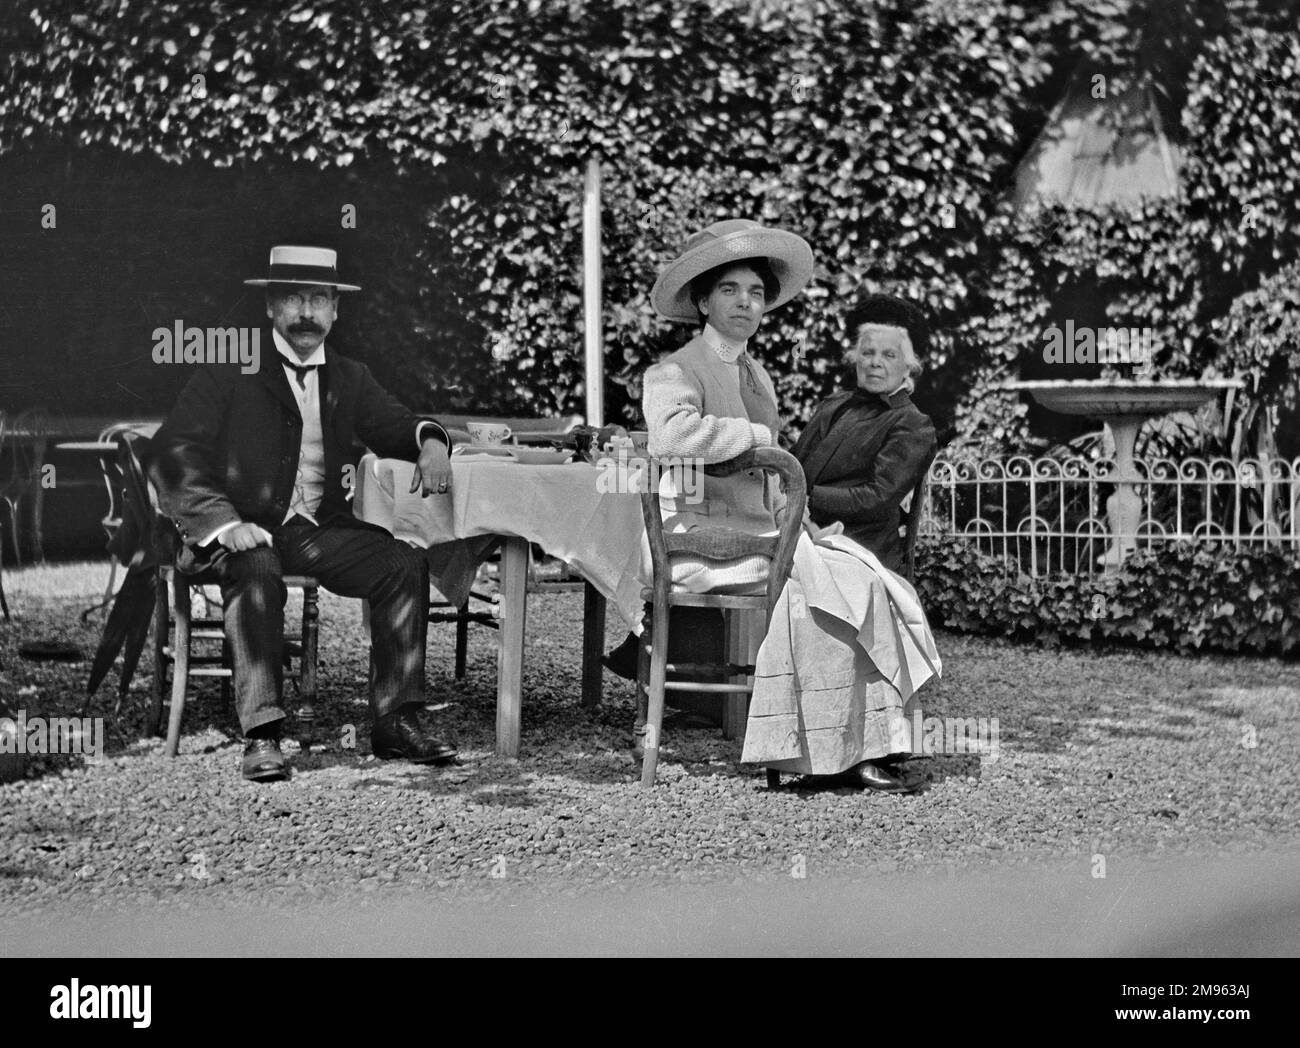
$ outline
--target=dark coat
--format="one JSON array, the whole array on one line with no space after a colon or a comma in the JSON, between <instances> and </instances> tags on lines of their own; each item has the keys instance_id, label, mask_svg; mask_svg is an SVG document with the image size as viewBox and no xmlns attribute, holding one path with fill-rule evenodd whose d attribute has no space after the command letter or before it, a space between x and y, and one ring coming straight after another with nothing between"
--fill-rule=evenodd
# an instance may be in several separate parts
<instances>
[{"instance_id":1,"label":"dark coat","mask_svg":"<svg viewBox=\"0 0 1300 1048\"><path fill-rule=\"evenodd\" d=\"M793 451L803 466L808 486L810 516L819 527L838 521L844 524L845 534L870 550L892 571L902 570L903 544L899 534L902 500L912 491L937 448L935 431L930 419L916 408L904 390L886 397L859 390L836 393L818 406Z\"/></svg>"},{"instance_id":2,"label":"dark coat","mask_svg":"<svg viewBox=\"0 0 1300 1048\"><path fill-rule=\"evenodd\" d=\"M242 374L238 365L206 365L184 387L173 410L152 441L148 468L164 512L174 521L189 557L182 556L182 568L195 559L195 546L227 523L245 521L273 531L282 524L291 502L302 436L301 414L268 329L263 333L261 366L256 374ZM416 462L419 452L415 429L422 420L379 386L367 367L330 349L319 376L326 484L317 522L356 525L348 499L363 446L381 456ZM434 433L446 441L446 432L438 425Z\"/></svg>"}]
</instances>

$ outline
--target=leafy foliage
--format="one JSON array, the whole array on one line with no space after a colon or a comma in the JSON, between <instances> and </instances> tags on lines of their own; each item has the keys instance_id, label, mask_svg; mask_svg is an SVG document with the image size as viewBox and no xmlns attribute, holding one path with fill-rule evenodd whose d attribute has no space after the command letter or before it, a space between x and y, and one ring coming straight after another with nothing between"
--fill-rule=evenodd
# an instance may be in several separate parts
<instances>
[{"instance_id":1,"label":"leafy foliage","mask_svg":"<svg viewBox=\"0 0 1300 1048\"><path fill-rule=\"evenodd\" d=\"M1185 652L1211 650L1289 655L1300 646L1300 551L1249 551L1187 543L1132 554L1120 570L1092 578L1069 575L1035 578L1006 570L1000 561L955 538L923 538L917 544L916 591L932 622L954 630L1032 640L1047 646L1104 642Z\"/></svg>"},{"instance_id":2,"label":"leafy foliage","mask_svg":"<svg viewBox=\"0 0 1300 1048\"><path fill-rule=\"evenodd\" d=\"M982 357L957 422L965 442L991 451L1030 446L1024 405L995 387L1042 347L1042 333L1052 315L1076 315L1080 298L1102 304L1097 324L1154 328L1156 373L1164 378L1241 374L1250 379L1254 398L1269 408L1284 401L1286 384L1265 382L1265 374L1280 358L1278 347L1296 322L1286 266L1300 247L1300 208L1295 191L1297 175L1295 145L1300 139L1300 40L1295 31L1295 12L1237 5L1236 16L1200 43L1200 52L1187 74L1186 103L1171 131L1188 144L1182 194L1177 200L1152 201L1133 208L1094 212L1054 206L1021 218L1000 212L994 237L1000 246L983 294L988 316L969 319L964 329ZM1271 338L1258 343L1259 325L1269 325ZM1252 323L1243 314L1252 309L1265 314Z\"/></svg>"},{"instance_id":3,"label":"leafy foliage","mask_svg":"<svg viewBox=\"0 0 1300 1048\"><path fill-rule=\"evenodd\" d=\"M917 398L945 429L954 418L965 442L1013 447L1025 440L1025 408L992 387L1012 374L1064 288L1094 282L1110 316L1156 327L1169 351L1157 361L1164 375L1265 366L1209 332L1236 298L1261 286L1297 248L1295 192L1300 49L1286 5L1236 0L1216 20L1209 0L1185 0L1185 17L1144 35L1149 5L1128 0L1061 0L1022 7L1006 1L698 0L688 5L632 0L386 0L294 0L281 6L201 0L132 4L114 0L30 0L10 6L0 27L0 161L25 151L74 149L78 161L110 151L239 175L216 186L250 217L237 236L263 254L276 212L319 210L319 228L338 230L339 192L309 192L332 175L384 218L351 269L366 286L359 337L403 395L418 406L513 411L582 410L581 175L592 156L604 164L604 316L610 415L635 419L641 372L685 334L652 315L647 296L657 270L693 230L723 217L745 215L798 230L812 243L819 265L808 293L767 320L759 338L788 418L797 421L839 384L844 314L858 291L891 290L917 298L930 311L936 336ZM1052 212L1038 219L1012 218L1003 199L1014 168L1081 58L1123 77L1148 39L1166 40L1148 67L1196 54L1185 91L1168 100L1194 148L1185 199L1115 216ZM231 220L186 231L213 279ZM1182 46L1187 22L1204 37L1197 49ZM103 334L83 332L78 345L98 347ZM168 229L150 235L171 251Z\"/></svg>"}]
</instances>

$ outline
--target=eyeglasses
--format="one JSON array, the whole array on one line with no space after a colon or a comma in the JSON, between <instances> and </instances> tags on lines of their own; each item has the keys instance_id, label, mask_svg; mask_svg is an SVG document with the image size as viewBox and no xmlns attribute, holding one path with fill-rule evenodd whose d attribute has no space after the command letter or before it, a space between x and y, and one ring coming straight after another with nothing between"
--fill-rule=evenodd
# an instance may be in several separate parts
<instances>
[{"instance_id":1,"label":"eyeglasses","mask_svg":"<svg viewBox=\"0 0 1300 1048\"><path fill-rule=\"evenodd\" d=\"M332 303L334 296L325 292L315 292L307 296L297 292L288 292L280 296L281 301L291 309L300 309L305 300L309 302L313 310L321 310Z\"/></svg>"}]
</instances>

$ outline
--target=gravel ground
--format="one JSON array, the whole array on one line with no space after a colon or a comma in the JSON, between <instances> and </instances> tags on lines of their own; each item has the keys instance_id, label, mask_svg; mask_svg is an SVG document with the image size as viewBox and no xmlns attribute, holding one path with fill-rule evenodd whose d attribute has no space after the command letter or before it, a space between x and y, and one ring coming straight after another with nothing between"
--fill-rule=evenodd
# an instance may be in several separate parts
<instances>
[{"instance_id":1,"label":"gravel ground","mask_svg":"<svg viewBox=\"0 0 1300 1048\"><path fill-rule=\"evenodd\" d=\"M460 743L459 766L427 769L370 757L365 696L366 657L358 603L322 594L321 745L306 754L290 749L295 776L284 784L256 785L242 781L237 723L214 685L203 685L188 703L179 759L164 759L161 740L141 738L151 668L147 654L121 716L111 716L117 674L111 673L93 712L107 716L107 760L89 766L78 757L31 758L24 781L0 785L0 914L102 910L177 898L298 905L376 892L389 899L433 889L491 895L519 887L563 893L648 886L780 883L798 877L929 874L1034 863L1096 878L1099 863L1123 864L1171 855L1213 856L1293 849L1300 834L1300 672L1279 660L1127 653L1049 652L951 634L937 636L947 675L923 691L926 715L998 718L999 753L915 758L906 767L928 781L919 795L883 796L846 789L766 788L761 770L738 764L741 742L723 740L717 730L667 721L658 786L643 792L626 747L632 715L631 686L606 675L605 703L596 713L578 706L581 595L535 596L530 600L521 758L515 762L494 756L495 633L472 627L468 676L453 680L450 626L430 629L430 724ZM103 583L103 564L5 571L15 622L0 625L0 700L33 716L78 714L87 665L32 661L18 656L19 643L40 638L67 639L92 654L102 619L81 627L77 615ZM620 639L623 625L610 615L609 642ZM356 747L344 748L348 724L356 727Z\"/></svg>"}]
</instances>

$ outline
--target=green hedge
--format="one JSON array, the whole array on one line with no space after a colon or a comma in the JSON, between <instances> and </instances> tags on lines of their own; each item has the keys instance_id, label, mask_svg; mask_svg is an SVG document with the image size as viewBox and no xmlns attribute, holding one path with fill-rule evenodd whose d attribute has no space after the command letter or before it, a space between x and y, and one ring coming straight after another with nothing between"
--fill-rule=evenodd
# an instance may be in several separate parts
<instances>
[{"instance_id":1,"label":"green hedge","mask_svg":"<svg viewBox=\"0 0 1300 1048\"><path fill-rule=\"evenodd\" d=\"M414 250L398 254L389 281L418 316L401 313L366 334L393 354L407 396L441 406L580 410L583 402L579 228L581 173L589 155L604 158L606 179L604 328L613 414L634 412L640 375L658 354L681 343L682 331L654 318L646 299L657 268L690 231L721 217L745 214L798 229L812 242L819 261L816 286L765 328L763 341L787 414L796 420L837 385L847 299L865 286L900 290L927 301L937 319L930 388L952 387L935 409L954 401L963 371L948 331L968 311L991 251L985 222L1050 100L1053 68L1072 61L1079 45L1126 23L1125 5L1092 16L1092 0L1056 1L1039 13L998 0L919 5L911 0L807 0L801 3L701 0L688 4L642 0L422 0L124 4L114 0L26 0L0 22L0 47L13 57L0 76L0 153L24 143L100 144L177 163L269 167L291 182L302 167L390 166L425 194L410 223ZM409 337L412 320L426 337Z\"/></svg>"},{"instance_id":2,"label":"green hedge","mask_svg":"<svg viewBox=\"0 0 1300 1048\"><path fill-rule=\"evenodd\" d=\"M1132 555L1120 570L1091 578L1060 575L1036 579L1005 568L1000 559L980 553L961 539L924 537L917 544L916 588L932 624L950 629L1033 641L1049 646L1102 641L1151 648L1292 655L1300 643L1300 551L1236 551L1226 547L1181 543Z\"/></svg>"},{"instance_id":3,"label":"green hedge","mask_svg":"<svg viewBox=\"0 0 1300 1048\"><path fill-rule=\"evenodd\" d=\"M844 311L859 289L899 291L926 303L937 335L918 398L944 425L956 416L965 441L1013 445L1023 437L1023 410L988 392L1039 334L1050 298L1070 280L1098 280L1117 322L1134 316L1181 347L1159 363L1164 374L1196 373L1206 361L1234 370L1241 347L1212 341L1209 325L1295 255L1300 91L1293 5L1271 0L1220 0L1051 0L1045 3L824 0L589 0L292 0L286 4L95 0L21 0L0 18L0 155L22 148L99 146L179 164L262 170L279 185L320 170L367 171L367 190L409 205L388 264L358 274L369 295L383 275L382 308L368 313L363 337L388 355L402 395L421 406L534 411L583 409L579 190L586 158L601 155L606 174L604 330L611 416L634 414L644 368L684 334L652 316L646 296L658 267L692 229L724 216L747 215L800 230L817 251L817 279L805 297L770 320L761 337L787 416L796 421L839 383ZM1145 66L1181 78L1180 55L1196 60L1170 104L1195 153L1186 200L1125 219L1066 215L1053 229L1007 216L1004 203L1011 176L1081 58L1122 82L1142 46ZM233 216L220 225L221 237L260 242L266 227ZM319 205L321 223L347 251L335 193ZM1150 11L1185 13L1142 34ZM1242 230L1244 204L1255 205L1256 223ZM307 192L292 201L302 213L317 205Z\"/></svg>"}]
</instances>

